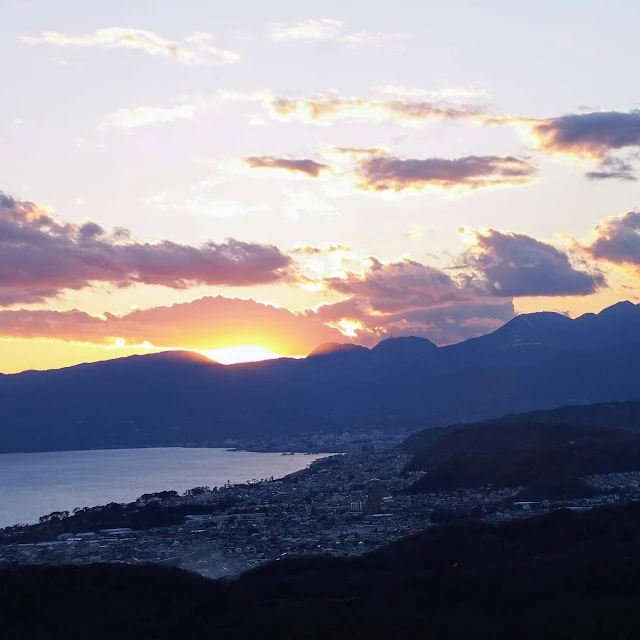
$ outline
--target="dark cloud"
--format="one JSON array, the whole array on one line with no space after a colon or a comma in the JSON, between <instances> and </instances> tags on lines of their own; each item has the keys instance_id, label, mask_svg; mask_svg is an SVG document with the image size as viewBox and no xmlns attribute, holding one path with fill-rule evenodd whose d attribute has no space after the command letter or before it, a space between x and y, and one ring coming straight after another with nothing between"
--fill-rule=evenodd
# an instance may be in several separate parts
<instances>
[{"instance_id":1,"label":"dark cloud","mask_svg":"<svg viewBox=\"0 0 640 640\"><path fill-rule=\"evenodd\" d=\"M131 345L139 345L148 342L155 346L206 350L246 344L259 344L277 353L288 355L304 355L323 342L344 341L344 336L337 330L323 324L319 318L248 300L217 296L198 299L191 302L130 312L122 317L107 313L99 318L78 310L64 311L36 310L0 310L0 338L50 339L106 345L118 338Z\"/></svg>"},{"instance_id":2,"label":"dark cloud","mask_svg":"<svg viewBox=\"0 0 640 640\"><path fill-rule=\"evenodd\" d=\"M588 172L584 175L590 180L606 180L611 179L623 181L637 181L637 177L633 174L634 168L629 162L616 158L606 158L601 164L600 170Z\"/></svg>"},{"instance_id":3,"label":"dark cloud","mask_svg":"<svg viewBox=\"0 0 640 640\"><path fill-rule=\"evenodd\" d=\"M92 221L79 224L58 221L45 209L33 203L19 201L0 193L0 304L5 306L21 303L34 303L57 297L65 290L79 290L97 283L107 283L117 287L126 287L140 283L183 289L197 284L240 286L271 283L288 277L292 261L275 246L242 242L230 239L223 243L206 242L199 246L190 246L167 241L141 243L132 240L128 230L119 228L110 233Z\"/></svg>"},{"instance_id":4,"label":"dark cloud","mask_svg":"<svg viewBox=\"0 0 640 640\"><path fill-rule=\"evenodd\" d=\"M459 302L445 306L414 310L401 314L386 316L383 323L372 318L376 336L382 338L414 335L427 338L439 345L453 344L492 332L516 316L512 300L485 300L473 302Z\"/></svg>"},{"instance_id":5,"label":"dark cloud","mask_svg":"<svg viewBox=\"0 0 640 640\"><path fill-rule=\"evenodd\" d=\"M440 345L453 343L490 332L515 316L512 300L491 298L482 288L464 280L456 281L440 270L408 260L387 264L372 259L370 268L363 274L350 274L345 278L329 278L324 281L327 289L350 296L341 302L322 305L309 313L330 324L353 329L359 342L373 344L386 337L411 335L426 337Z\"/></svg>"},{"instance_id":6,"label":"dark cloud","mask_svg":"<svg viewBox=\"0 0 640 640\"><path fill-rule=\"evenodd\" d=\"M355 171L358 189L380 192L389 191L400 192L410 190L418 191L431 186L447 189L475 189L499 186L521 185L531 182L537 173L537 169L533 165L511 156L471 156L454 159L431 158L425 159L407 159L388 156L372 156L360 160Z\"/></svg>"},{"instance_id":7,"label":"dark cloud","mask_svg":"<svg viewBox=\"0 0 640 640\"><path fill-rule=\"evenodd\" d=\"M640 265L640 212L632 211L618 217L613 217L606 219L595 228L596 239L587 249L594 258L606 260L613 263L623 264Z\"/></svg>"},{"instance_id":8,"label":"dark cloud","mask_svg":"<svg viewBox=\"0 0 640 640\"><path fill-rule=\"evenodd\" d=\"M359 342L370 343L389 336L417 335L426 337L438 344L449 344L488 333L514 317L513 297L525 296L588 295L607 283L599 271L590 272L579 270L572 265L567 255L558 249L527 236L491 230L485 234L476 233L476 245L463 254L454 268L445 271L408 259L385 264L371 257L368 270L362 273L349 273L344 277L324 278L323 283L327 290L346 296L344 300L331 304L324 304L308 312L328 324L350 330Z\"/></svg>"},{"instance_id":9,"label":"dark cloud","mask_svg":"<svg viewBox=\"0 0 640 640\"><path fill-rule=\"evenodd\" d=\"M303 159L283 158L271 156L252 156L243 159L243 162L252 168L261 169L278 169L294 173L300 173L315 178L319 177L324 172L331 172L332 168L328 165L317 162L311 159Z\"/></svg>"},{"instance_id":10,"label":"dark cloud","mask_svg":"<svg viewBox=\"0 0 640 640\"><path fill-rule=\"evenodd\" d=\"M486 234L475 232L476 245L464 253L459 259L459 265L464 271L464 277L474 282L476 286L484 287L490 295L498 297L587 295L606 285L604 277L599 271L589 272L576 269L571 263L567 254L552 246L526 235L489 230Z\"/></svg>"},{"instance_id":11,"label":"dark cloud","mask_svg":"<svg viewBox=\"0 0 640 640\"><path fill-rule=\"evenodd\" d=\"M438 269L409 260L405 260L388 264L384 264L375 259L371 259L371 265L364 274L349 273L345 278L327 278L324 282L326 288L344 295L354 295L367 301L367 306L376 312L389 313L438 305L457 300L469 300L477 295L475 291L461 289L451 277Z\"/></svg>"},{"instance_id":12,"label":"dark cloud","mask_svg":"<svg viewBox=\"0 0 640 640\"><path fill-rule=\"evenodd\" d=\"M560 153L604 159L610 151L631 147L640 147L640 109L626 113L622 112L598 112L566 115L542 121L534 125L533 133L541 149L549 153Z\"/></svg>"}]
</instances>

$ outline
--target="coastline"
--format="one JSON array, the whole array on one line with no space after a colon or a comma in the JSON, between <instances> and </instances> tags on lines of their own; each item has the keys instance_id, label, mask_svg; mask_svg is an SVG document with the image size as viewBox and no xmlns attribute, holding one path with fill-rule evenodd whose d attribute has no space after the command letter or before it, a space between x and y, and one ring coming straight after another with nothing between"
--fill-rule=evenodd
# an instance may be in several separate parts
<instances>
[{"instance_id":1,"label":"coastline","mask_svg":"<svg viewBox=\"0 0 640 640\"><path fill-rule=\"evenodd\" d=\"M196 490L206 489L206 493L213 494L223 489L237 489L251 484L279 480L307 469L318 460L334 456L337 452L303 453L259 452L242 449L227 449L219 447L143 447L134 449L101 449L0 454L14 459L9 464L13 471L5 474L6 487L13 485L11 480L26 463L33 473L34 465L43 470L39 482L54 474L56 469L66 473L68 461L76 454L86 454L65 479L67 484L54 485L49 508L38 509L48 496L33 503L34 508L25 510L19 507L19 500L8 497L3 527L0 527L0 535L8 530L37 527L42 520L47 521L57 514L70 514L79 511L87 512L103 509L110 505L119 505L133 510L151 496L157 496L159 507L171 507L188 502ZM137 461L136 452L149 451L150 455L139 460L142 467L135 465L139 472L132 477L133 482L128 491L122 482L113 486L109 483L109 468L117 475L123 464ZM172 450L196 451L205 449L211 452L203 456L181 455L167 457L163 453ZM191 460L195 462L194 472L182 478L182 483L175 483L170 479L183 468L191 470ZM58 498L68 490L72 493L75 486L80 489L72 502ZM236 463L234 457L221 457L224 453L248 454ZM280 456L290 457L299 456L291 463L280 462ZM99 454L123 451L124 457L117 455L104 457ZM91 472L94 464L100 469L94 479ZM15 511L16 519L9 520L6 516ZM212 472L207 472L207 464L213 464ZM21 518L18 513L32 513ZM56 456L53 468L51 456ZM35 484L29 491L37 491ZM95 500L90 495L95 490ZM28 502L30 493L23 500ZM145 469L149 469L149 475L145 475ZM139 492L131 492L139 486ZM28 457L23 464L22 456ZM37 462L40 455L45 459Z\"/></svg>"}]
</instances>

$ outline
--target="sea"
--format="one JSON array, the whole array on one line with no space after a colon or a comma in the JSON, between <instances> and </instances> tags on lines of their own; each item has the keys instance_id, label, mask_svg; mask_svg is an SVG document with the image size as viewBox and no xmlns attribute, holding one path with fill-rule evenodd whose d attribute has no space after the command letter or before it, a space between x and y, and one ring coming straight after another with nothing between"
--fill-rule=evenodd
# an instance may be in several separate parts
<instances>
[{"instance_id":1,"label":"sea","mask_svg":"<svg viewBox=\"0 0 640 640\"><path fill-rule=\"evenodd\" d=\"M115 502L132 502L143 494L166 490L184 491L199 486L222 486L228 482L235 484L274 477L278 478L305 468L315 460L332 454L300 454L288 455L227 450L218 448L177 448L162 448L127 449L5 454L0 455L0 528L17 524L29 524L37 522L40 517L55 511L71 511L75 508L90 507Z\"/></svg>"}]
</instances>

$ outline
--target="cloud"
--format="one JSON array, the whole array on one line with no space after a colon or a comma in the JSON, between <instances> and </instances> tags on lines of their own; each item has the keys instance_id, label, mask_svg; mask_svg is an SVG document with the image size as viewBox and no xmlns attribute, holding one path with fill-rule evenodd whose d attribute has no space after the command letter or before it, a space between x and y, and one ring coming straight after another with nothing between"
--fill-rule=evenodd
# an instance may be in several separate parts
<instances>
[{"instance_id":1,"label":"cloud","mask_svg":"<svg viewBox=\"0 0 640 640\"><path fill-rule=\"evenodd\" d=\"M412 227L402 235L404 236L402 237L415 239L423 236L430 231L419 225Z\"/></svg>"},{"instance_id":2,"label":"cloud","mask_svg":"<svg viewBox=\"0 0 640 640\"><path fill-rule=\"evenodd\" d=\"M540 149L547 153L556 153L604 160L610 151L633 147L640 147L640 109L626 113L622 112L597 112L566 115L541 121L534 121L532 133Z\"/></svg>"},{"instance_id":3,"label":"cloud","mask_svg":"<svg viewBox=\"0 0 640 640\"><path fill-rule=\"evenodd\" d=\"M152 206L159 210L165 210L169 207L167 201L169 195L167 191L163 191L143 199L143 202Z\"/></svg>"},{"instance_id":4,"label":"cloud","mask_svg":"<svg viewBox=\"0 0 640 640\"><path fill-rule=\"evenodd\" d=\"M146 126L170 123L181 120L192 120L197 108L193 105L183 105L169 108L153 107L123 108L107 116L101 128L115 127L127 130Z\"/></svg>"},{"instance_id":5,"label":"cloud","mask_svg":"<svg viewBox=\"0 0 640 640\"><path fill-rule=\"evenodd\" d=\"M305 245L294 248L290 253L292 254L311 255L319 255L337 252L348 254L353 253L352 249L345 245L330 243L319 247L317 246Z\"/></svg>"},{"instance_id":6,"label":"cloud","mask_svg":"<svg viewBox=\"0 0 640 640\"><path fill-rule=\"evenodd\" d=\"M443 270L407 258L385 263L371 256L365 269L358 271L344 271L335 277L319 277L323 289L346 297L339 302L320 305L308 313L368 345L384 337L412 335L424 336L441 345L453 343L490 332L514 317L513 299L517 297L587 295L606 285L603 275L598 271L579 270L572 265L567 255L558 249L527 236L490 230L486 233L472 232L475 242L451 267ZM637 257L640 262L640 241ZM640 213L637 222L640 229Z\"/></svg>"},{"instance_id":7,"label":"cloud","mask_svg":"<svg viewBox=\"0 0 640 640\"><path fill-rule=\"evenodd\" d=\"M20 39L28 45L45 44L58 46L87 47L122 48L140 50L154 56L168 57L177 61L189 64L218 65L236 63L241 60L240 56L236 53L213 47L210 43L213 37L210 33L197 33L187 38L185 45L181 45L174 41L169 40L151 31L130 28L112 27L97 30L91 34L72 36L49 31L45 31L39 36L25 36Z\"/></svg>"},{"instance_id":8,"label":"cloud","mask_svg":"<svg viewBox=\"0 0 640 640\"><path fill-rule=\"evenodd\" d=\"M243 162L252 169L274 169L284 171L295 174L303 174L309 177L316 178L320 176L323 172L332 172L332 168L328 165L317 162L311 159L303 159L285 158L270 156L252 156L243 159Z\"/></svg>"},{"instance_id":9,"label":"cloud","mask_svg":"<svg viewBox=\"0 0 640 640\"><path fill-rule=\"evenodd\" d=\"M266 169L283 171L289 174L302 174L309 177L317 178L327 174L334 174L341 178L348 189L369 192L398 194L423 191L433 187L441 189L466 191L499 186L518 186L531 182L537 174L537 168L525 161L511 156L471 156L454 159L433 158L425 159L408 159L386 155L386 147L359 148L353 147L332 147L321 152L324 156L351 163L351 167L338 169L310 159L281 158L270 156L253 156L241 160L245 165L253 169ZM311 192L306 192L306 198L302 208L315 211L326 211L334 209L325 203L319 204Z\"/></svg>"},{"instance_id":10,"label":"cloud","mask_svg":"<svg viewBox=\"0 0 640 640\"><path fill-rule=\"evenodd\" d=\"M269 37L273 42L282 43L314 43L332 41L342 42L352 47L368 44L378 46L394 41L411 39L412 35L404 33L370 33L366 31L354 32L344 32L345 25L341 20L326 19L311 19L290 24L275 23L270 26Z\"/></svg>"},{"instance_id":11,"label":"cloud","mask_svg":"<svg viewBox=\"0 0 640 640\"><path fill-rule=\"evenodd\" d=\"M321 152L321 156L340 162L346 160L352 162L358 161L376 156L384 156L390 153L389 148L385 146L363 147L346 147L337 146L325 148Z\"/></svg>"},{"instance_id":12,"label":"cloud","mask_svg":"<svg viewBox=\"0 0 640 640\"><path fill-rule=\"evenodd\" d=\"M417 335L427 337L438 344L449 344L489 332L515 316L512 300L501 300L490 296L481 288L463 278L456 280L443 271L411 260L403 260L385 264L371 257L369 268L362 273L350 273L343 277L324 278L325 289L348 296L345 300L331 304L324 304L309 312L323 321L355 335L360 342L371 343L386 337L404 335Z\"/></svg>"},{"instance_id":13,"label":"cloud","mask_svg":"<svg viewBox=\"0 0 640 640\"><path fill-rule=\"evenodd\" d=\"M47 339L108 345L112 344L131 345L151 344L157 347L165 347L206 350L246 344L258 344L282 355L305 355L322 343L330 341L344 341L344 336L337 330L324 325L318 318L252 300L217 296L200 298L191 302L136 311L120 316L109 314L94 316L78 310L62 311L40 310L0 310L0 338Z\"/></svg>"},{"instance_id":14,"label":"cloud","mask_svg":"<svg viewBox=\"0 0 640 640\"><path fill-rule=\"evenodd\" d=\"M589 180L606 180L611 179L623 181L637 181L637 177L633 174L634 168L630 163L617 158L613 158L609 157L604 160L599 171L592 171L585 174Z\"/></svg>"},{"instance_id":15,"label":"cloud","mask_svg":"<svg viewBox=\"0 0 640 640\"><path fill-rule=\"evenodd\" d=\"M516 316L512 300L481 300L472 302L458 302L432 307L419 308L393 314L383 314L373 313L365 306L360 307L338 303L317 308L318 317L328 319L332 317L340 318L335 325L347 328L354 327L354 333L360 343L373 346L380 340L391 337L416 336L427 338L439 346L454 344L465 340L483 335L495 330Z\"/></svg>"},{"instance_id":16,"label":"cloud","mask_svg":"<svg viewBox=\"0 0 640 640\"><path fill-rule=\"evenodd\" d=\"M463 98L473 98L477 97L488 98L490 94L486 89L479 89L464 87L447 87L439 89L425 89L406 87L403 85L386 85L372 87L372 91L380 94L397 96L407 98L425 98L440 99Z\"/></svg>"},{"instance_id":17,"label":"cloud","mask_svg":"<svg viewBox=\"0 0 640 640\"><path fill-rule=\"evenodd\" d=\"M184 245L169 241L139 242L132 239L129 231L121 228L108 232L92 220L77 224L59 221L47 210L33 203L19 201L0 193L0 305L7 306L19 303L39 303L59 296L66 290L80 290L98 283L104 283L118 287L127 287L137 284L157 285L177 289L185 289L194 285L244 286L271 283L290 277L291 259L274 246L228 239L223 243L207 241L199 246Z\"/></svg>"},{"instance_id":18,"label":"cloud","mask_svg":"<svg viewBox=\"0 0 640 640\"><path fill-rule=\"evenodd\" d=\"M449 275L438 269L410 260L404 260L385 264L374 258L369 258L370 266L363 274L351 273L342 278L327 278L324 282L326 289L345 295L356 295L368 300L373 311L387 313L428 306L433 306L455 300L468 300L477 297L478 293L471 289L464 291Z\"/></svg>"},{"instance_id":19,"label":"cloud","mask_svg":"<svg viewBox=\"0 0 640 640\"><path fill-rule=\"evenodd\" d=\"M528 129L536 147L544 153L565 155L598 161L598 170L587 172L586 177L590 180L610 180L635 181L634 168L627 160L613 156L613 152L634 148L640 148L640 110L633 110L629 112L597 111L588 113L570 114L544 120L521 121Z\"/></svg>"},{"instance_id":20,"label":"cloud","mask_svg":"<svg viewBox=\"0 0 640 640\"><path fill-rule=\"evenodd\" d=\"M621 216L607 218L594 229L595 239L593 243L585 248L593 257L617 264L626 264L640 267L640 211L631 211Z\"/></svg>"},{"instance_id":21,"label":"cloud","mask_svg":"<svg viewBox=\"0 0 640 640\"><path fill-rule=\"evenodd\" d=\"M312 20L302 21L291 25L275 24L271 25L269 32L269 38L275 42L301 42L305 43L320 42L336 39L339 36L341 28L345 25L342 21L330 19L310 19Z\"/></svg>"},{"instance_id":22,"label":"cloud","mask_svg":"<svg viewBox=\"0 0 640 640\"><path fill-rule=\"evenodd\" d=\"M451 160L442 158L410 159L376 155L372 157L366 157L359 162L355 171L357 189L368 191L383 192L390 191L398 193L408 191L418 192L430 187L449 189L471 190L499 186L516 186L532 182L538 171L533 165L512 156L469 156Z\"/></svg>"},{"instance_id":23,"label":"cloud","mask_svg":"<svg viewBox=\"0 0 640 640\"><path fill-rule=\"evenodd\" d=\"M588 295L606 285L604 276L597 270L589 272L576 269L571 263L567 254L556 248L526 235L513 233L504 233L490 229L486 233L472 232L475 242L458 260L459 266L466 271L464 277L472 280L477 287L485 288L489 295L500 297Z\"/></svg>"},{"instance_id":24,"label":"cloud","mask_svg":"<svg viewBox=\"0 0 640 640\"><path fill-rule=\"evenodd\" d=\"M80 138L75 140L75 146L82 148L104 148L105 144L101 142L95 142Z\"/></svg>"},{"instance_id":25,"label":"cloud","mask_svg":"<svg viewBox=\"0 0 640 640\"><path fill-rule=\"evenodd\" d=\"M363 31L346 34L341 39L351 47L363 45L371 45L379 47L389 43L408 40L414 37L412 34L404 33L370 33L365 30L361 30ZM405 50L406 46L398 44L395 46L399 50Z\"/></svg>"},{"instance_id":26,"label":"cloud","mask_svg":"<svg viewBox=\"0 0 640 640\"><path fill-rule=\"evenodd\" d=\"M302 98L267 96L262 96L262 100L272 118L282 121L294 121L318 125L325 125L340 121L354 121L380 123L389 122L404 126L422 127L436 120L448 119L453 120L469 120L481 123L486 119L486 107L474 105L450 105L446 103L426 100L415 100L407 98L383 99L359 97L342 97L332 94L319 94L311 98Z\"/></svg>"},{"instance_id":27,"label":"cloud","mask_svg":"<svg viewBox=\"0 0 640 640\"><path fill-rule=\"evenodd\" d=\"M335 213L335 207L331 204L323 200L313 192L307 189L290 189L283 185L282 188L283 193L287 196L287 200L284 205L283 210L285 217L295 220L299 219L301 213L322 214L326 215Z\"/></svg>"},{"instance_id":28,"label":"cloud","mask_svg":"<svg viewBox=\"0 0 640 640\"><path fill-rule=\"evenodd\" d=\"M272 119L283 122L296 122L324 126L343 121L348 121L379 124L390 123L402 126L420 128L439 120L464 120L483 125L496 125L531 124L531 120L516 119L491 113L487 105L458 103L452 104L440 99L427 100L404 96L390 98L347 96L341 96L333 92L319 93L307 98L274 95L266 91L242 92L221 90L216 93L217 100L231 102L249 102L260 103Z\"/></svg>"},{"instance_id":29,"label":"cloud","mask_svg":"<svg viewBox=\"0 0 640 640\"><path fill-rule=\"evenodd\" d=\"M255 205L248 205L235 200L206 200L200 197L195 197L188 200L185 204L183 210L189 213L212 217L224 218L245 215L251 213L267 213L273 210L270 206L263 203Z\"/></svg>"}]
</instances>

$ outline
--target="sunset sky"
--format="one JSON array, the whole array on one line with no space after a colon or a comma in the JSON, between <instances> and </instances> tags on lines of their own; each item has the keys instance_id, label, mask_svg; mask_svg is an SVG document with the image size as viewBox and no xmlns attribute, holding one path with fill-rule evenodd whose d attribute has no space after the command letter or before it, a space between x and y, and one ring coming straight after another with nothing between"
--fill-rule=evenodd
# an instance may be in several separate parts
<instances>
[{"instance_id":1,"label":"sunset sky","mask_svg":"<svg viewBox=\"0 0 640 640\"><path fill-rule=\"evenodd\" d=\"M640 103L637 79L638 2L451 0L446 2L331 0L315 6L297 1L114 0L98 4L75 0L3 1L0 5L0 303L0 373L52 368L168 348L196 349L225 363L277 355L302 356L327 341L353 341L369 346L388 336L419 335L443 345L487 333L522 312L553 310L574 316L640 297Z\"/></svg>"}]
</instances>

